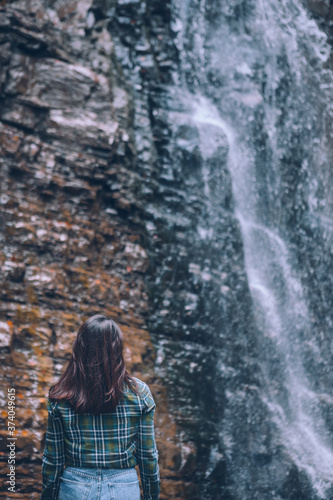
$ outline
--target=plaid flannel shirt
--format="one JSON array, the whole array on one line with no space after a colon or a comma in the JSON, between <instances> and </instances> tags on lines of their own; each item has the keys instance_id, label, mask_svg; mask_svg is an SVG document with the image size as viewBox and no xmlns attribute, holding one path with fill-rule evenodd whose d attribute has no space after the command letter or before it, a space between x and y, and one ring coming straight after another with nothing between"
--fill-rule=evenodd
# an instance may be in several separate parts
<instances>
[{"instance_id":1,"label":"plaid flannel shirt","mask_svg":"<svg viewBox=\"0 0 333 500\"><path fill-rule=\"evenodd\" d=\"M90 413L80 414L76 413L67 401L63 400L55 402L49 399L47 404L48 412L48 423L42 468L43 484L41 500L56 500L58 496L60 481L64 466L95 468L131 468L139 465L140 474L143 490L144 500L157 500L159 496L160 482L158 460L158 452L156 446L154 428L154 421L155 403L148 386L136 378L140 394L135 394L126 386L123 399L118 404L115 412L96 415Z\"/></svg>"}]
</instances>

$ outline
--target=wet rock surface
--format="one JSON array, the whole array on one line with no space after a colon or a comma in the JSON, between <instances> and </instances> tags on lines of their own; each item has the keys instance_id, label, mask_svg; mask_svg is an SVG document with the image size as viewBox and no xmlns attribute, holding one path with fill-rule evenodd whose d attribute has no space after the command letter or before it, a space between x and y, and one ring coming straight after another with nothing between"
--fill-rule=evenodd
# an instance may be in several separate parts
<instances>
[{"instance_id":1,"label":"wet rock surface","mask_svg":"<svg viewBox=\"0 0 333 500\"><path fill-rule=\"evenodd\" d=\"M131 372L149 382L158 404L156 424L162 476L162 498L268 500L272 498L317 500L306 474L296 467L274 425L263 397L264 383L260 361L273 349L270 339L261 340L254 318L253 303L249 289L240 224L236 216L229 163L230 143L227 134L198 116L198 102L193 102L193 94L200 94L200 76L195 71L198 39L190 33L185 44L171 2L125 0L31 1L8 2L0 7L0 89L1 233L0 272L3 285L0 294L0 349L3 386L1 397L5 409L7 386L17 388L17 493L7 498L39 498L41 456L46 422L45 395L67 361L78 326L87 316L102 311L120 323L126 338L126 358ZM295 146L293 159L285 157L279 217L292 245L305 288L312 284L325 300L310 298L313 327L319 329L323 315L329 318L331 282L324 272L329 268L328 235L316 234L324 250L316 260L315 225L308 222L302 187L307 181L305 169L299 167L303 152ZM240 119L255 110L251 132L264 162L265 140L260 67L254 79L245 66L236 75L239 84L231 99L223 101L222 109ZM329 324L322 332L323 354L313 357L311 342L304 342L307 364L319 373L317 390L327 425L331 426L332 401L325 392L330 380ZM208 6L204 14L214 28L225 15L233 32L250 30L251 3L219 4ZM210 98L217 101L221 86L230 84L212 64L208 73ZM331 29L328 2L307 2L326 30ZM282 78L277 94L285 110L288 80ZM194 3L189 11L198 38L201 30ZM272 354L271 377L284 370L279 359ZM241 92L244 79L251 79L251 92ZM6 440L6 411L2 411L2 437ZM7 474L6 449L2 448L2 472ZM330 173L327 169L327 190L321 200L329 198ZM266 219L275 218L275 212L264 206ZM299 232L291 232L296 220ZM237 117L237 106L244 106Z\"/></svg>"},{"instance_id":2,"label":"wet rock surface","mask_svg":"<svg viewBox=\"0 0 333 500\"><path fill-rule=\"evenodd\" d=\"M212 127L202 127L194 121L190 100L173 85L177 78L179 55L176 45L170 3L147 2L134 11L131 3L117 3L108 11L95 2L92 8L96 16L109 16L109 28L114 44L116 57L124 72L126 82L131 82L135 108L133 128L137 152L137 170L142 178L140 198L146 202L142 208L147 232L147 244L150 260L146 278L149 300L148 327L157 350L155 370L168 384L170 401L183 447L182 461L187 458L189 463L181 463L181 473L186 482L184 497L196 499L227 497L231 479L230 471L226 473L228 443L248 443L238 452L245 457L259 456L258 460L270 454L263 436L249 440L248 436L254 434L250 408L257 407L257 424L266 419L266 410L257 396L261 383L256 358L256 337L246 276L239 224L235 219L230 175L227 167L228 141ZM242 428L235 429L232 414L241 414ZM200 141L206 142L210 151L205 155L199 147ZM221 444L221 434L225 433L225 445Z\"/></svg>"},{"instance_id":3,"label":"wet rock surface","mask_svg":"<svg viewBox=\"0 0 333 500\"><path fill-rule=\"evenodd\" d=\"M170 399L183 443L195 443L196 453L191 467L183 470L184 476L195 484L186 498L315 499L320 497L303 468L298 466L277 426L267 393L277 393L287 408L288 390L283 381L288 368L266 331L253 319L262 313L255 309L249 289L241 230L235 211L229 160L233 154L230 129L221 125L220 116L228 116L256 169L258 207L263 225L274 228L291 247L293 272L299 277L309 309L310 322L304 330L297 324L292 339L302 356L305 371L311 378L311 390L315 387L314 406L330 405L332 356L330 347L331 309L331 252L330 248L331 190L329 160L317 163L315 143L330 141L330 125L321 128L321 120L329 120L311 89L317 88L320 78L331 86L330 75L319 72L321 45L307 45L301 26L293 24L298 15L315 33L317 28L298 1L281 14L283 27L275 23L279 9L273 2L259 10L262 17L257 19L257 2L227 4L220 2L164 2L110 2L105 4L95 1L91 9L95 19L108 18L115 54L135 101L133 126L137 153L137 171L142 179L140 199L147 201L142 208L148 233L147 246L151 262L146 279L150 304L148 326L157 349L155 368L168 383ZM310 201L325 213L326 230L318 229ZM298 39L299 49L289 55L286 32ZM275 29L282 38L280 54L269 36ZM309 7L319 21L320 2L313 2ZM299 60L308 67L301 78L296 76ZM268 33L267 52L262 51L266 35L260 31L263 24ZM324 14L325 30L331 29L327 8ZM299 84L306 76L309 87ZM332 487L328 487L325 498L330 498ZM276 117L270 116L271 107L276 109ZM326 425L331 428L326 408ZM327 328L323 328L323 317L327 318ZM208 116L199 112L208 108ZM276 174L274 160L280 170Z\"/></svg>"}]
</instances>

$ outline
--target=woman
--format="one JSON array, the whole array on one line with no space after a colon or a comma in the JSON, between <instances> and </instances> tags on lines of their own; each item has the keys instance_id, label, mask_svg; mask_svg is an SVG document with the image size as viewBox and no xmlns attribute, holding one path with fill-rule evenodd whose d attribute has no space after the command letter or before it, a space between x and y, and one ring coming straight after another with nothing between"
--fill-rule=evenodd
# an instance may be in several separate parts
<instances>
[{"instance_id":1,"label":"woman","mask_svg":"<svg viewBox=\"0 0 333 500\"><path fill-rule=\"evenodd\" d=\"M48 409L48 424L42 469L43 485L41 500L107 500L140 500L140 489L135 466L139 465L144 500L154 500L159 498L160 479L153 421L155 404L148 386L138 379L130 376L126 370L123 355L123 335L119 327L113 321L102 315L94 315L82 324L74 341L72 356L64 373L56 384L49 390Z\"/></svg>"}]
</instances>

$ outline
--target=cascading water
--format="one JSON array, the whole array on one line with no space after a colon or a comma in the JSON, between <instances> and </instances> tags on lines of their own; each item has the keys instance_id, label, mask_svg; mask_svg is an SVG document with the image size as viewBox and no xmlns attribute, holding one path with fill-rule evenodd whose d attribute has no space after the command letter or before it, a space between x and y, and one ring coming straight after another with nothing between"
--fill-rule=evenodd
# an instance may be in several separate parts
<instances>
[{"instance_id":1,"label":"cascading water","mask_svg":"<svg viewBox=\"0 0 333 500\"><path fill-rule=\"evenodd\" d=\"M190 488L184 498L206 500L330 500L333 496L333 379L332 375L333 281L332 236L333 186L329 152L332 115L331 93L333 88L327 39L303 5L307 0L214 0L159 1L110 0L110 27L117 63L121 66L126 82L132 86L134 105L133 129L138 186L145 203L139 207L145 218L153 265L147 280L150 292L149 330L157 348L156 371L168 384L183 449L180 472ZM100 2L96 0L97 17L102 16ZM317 0L321 8L328 3Z\"/></svg>"},{"instance_id":2,"label":"cascading water","mask_svg":"<svg viewBox=\"0 0 333 500\"><path fill-rule=\"evenodd\" d=\"M319 409L319 399L331 400L330 387L322 385L318 395L313 378L320 377L320 371L311 374L307 358L322 349L317 337L319 330L313 323L310 300L311 290L305 290L293 232L305 232L310 218L312 230L318 221L332 221L329 204L324 204L330 190L325 187L325 145L324 115L331 113L329 97L333 87L331 73L323 66L330 53L325 37L299 0L238 3L238 16L234 16L230 5L217 2L214 8L205 1L178 3L174 1L176 44L181 53L181 73L176 80L188 121L199 129L198 142L203 160L202 173L209 212L213 221L217 194L216 185L213 190L207 160L224 141L228 142L228 166L232 179L235 214L239 222L243 240L247 278L252 297L258 331L259 358L265 386L261 398L267 406L275 430L286 453L300 471L304 471L310 479L312 487L311 498L331 499L333 480L333 440ZM331 226L326 227L326 242Z\"/></svg>"},{"instance_id":3,"label":"cascading water","mask_svg":"<svg viewBox=\"0 0 333 500\"><path fill-rule=\"evenodd\" d=\"M219 117L217 109L208 102L201 98L192 119L200 126L211 126L220 130L227 137L229 146L229 167L232 173L234 194L237 205L236 215L240 223L244 241L247 276L255 307L258 326L263 336L271 338L270 348L274 348L283 363L283 372L277 382L281 387L267 392L263 397L271 411L271 417L276 424L283 437L284 442L296 463L308 473L320 498L324 498L327 489L333 481L333 452L328 445L329 438L323 422L318 412L314 410L317 395L309 389L310 384L302 366L300 351L300 333L309 329L309 317L301 285L290 265L290 258L286 244L272 229L260 224L251 205L251 194L248 190L252 180L245 154L241 155L236 145L236 138L232 129ZM262 363L262 369L265 374L268 388L272 381L269 364L272 359L272 354L265 353ZM281 388L287 392L287 402L281 392Z\"/></svg>"}]
</instances>

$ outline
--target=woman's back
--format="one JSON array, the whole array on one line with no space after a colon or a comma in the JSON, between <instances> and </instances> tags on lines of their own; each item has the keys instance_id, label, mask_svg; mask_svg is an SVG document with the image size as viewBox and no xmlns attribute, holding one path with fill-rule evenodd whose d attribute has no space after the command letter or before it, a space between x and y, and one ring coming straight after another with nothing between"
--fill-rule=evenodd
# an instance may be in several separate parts
<instances>
[{"instance_id":1,"label":"woman's back","mask_svg":"<svg viewBox=\"0 0 333 500\"><path fill-rule=\"evenodd\" d=\"M115 411L96 415L91 413L76 413L70 403L65 400L53 402L49 400L48 407L54 418L61 418L63 429L63 435L65 447L66 465L77 467L112 467L119 468L137 466L137 456L140 460L140 444L152 438L151 433L152 429L147 425L152 416L146 416L156 407L148 386L138 379L136 379L139 389L138 394L133 393L129 388L125 388L123 398L118 404Z\"/></svg>"},{"instance_id":2,"label":"woman's back","mask_svg":"<svg viewBox=\"0 0 333 500\"><path fill-rule=\"evenodd\" d=\"M79 386L77 392L73 389L73 383L76 379L78 350L73 344L73 359L58 384L51 389L48 404L48 426L43 461L43 485L42 500L61 499L62 488L67 480L67 490L73 481L65 478L64 471L76 472L82 476L82 471L89 472L94 475L96 471L119 470L133 470L135 466L139 465L141 480L145 499L158 499L160 482L159 478L158 455L155 439L154 426L155 403L148 386L137 378L129 377L129 382L124 381L118 386L121 395L115 407L106 404L102 410L94 412L94 407L87 406L91 411L85 411L80 407ZM89 399L89 392L85 391L85 403L89 405L89 400L94 400L94 395ZM80 343L85 346L83 334ZM71 499L79 498L71 494ZM76 484L73 491L78 491ZM114 386L110 386L110 394ZM61 494L58 498L59 486ZM66 399L62 394L69 395ZM94 376L90 374L90 380Z\"/></svg>"}]
</instances>

